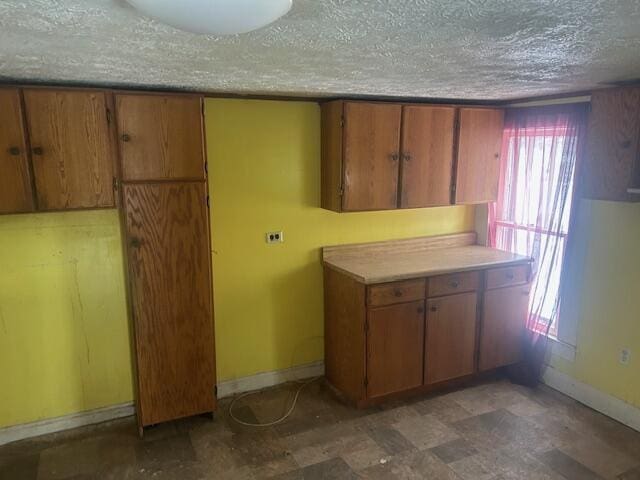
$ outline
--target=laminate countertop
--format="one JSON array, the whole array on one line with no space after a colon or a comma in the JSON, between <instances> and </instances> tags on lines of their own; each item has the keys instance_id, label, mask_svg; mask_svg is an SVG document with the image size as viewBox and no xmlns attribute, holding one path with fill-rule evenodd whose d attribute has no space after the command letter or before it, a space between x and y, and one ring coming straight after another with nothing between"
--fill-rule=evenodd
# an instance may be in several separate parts
<instances>
[{"instance_id":1,"label":"laminate countertop","mask_svg":"<svg viewBox=\"0 0 640 480\"><path fill-rule=\"evenodd\" d=\"M341 272L364 284L372 284L432 276L442 274L530 263L531 258L484 246L475 245L475 233L469 233L432 237L422 237L413 239L365 244L328 247L323 248L323 265Z\"/></svg>"}]
</instances>

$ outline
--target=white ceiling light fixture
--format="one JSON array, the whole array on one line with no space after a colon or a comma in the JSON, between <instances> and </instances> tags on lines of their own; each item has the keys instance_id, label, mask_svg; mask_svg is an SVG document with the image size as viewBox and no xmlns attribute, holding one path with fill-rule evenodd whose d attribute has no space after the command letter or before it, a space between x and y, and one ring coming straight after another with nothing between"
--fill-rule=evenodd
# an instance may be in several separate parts
<instances>
[{"instance_id":1,"label":"white ceiling light fixture","mask_svg":"<svg viewBox=\"0 0 640 480\"><path fill-rule=\"evenodd\" d=\"M127 0L132 6L144 14L179 29L195 33L217 35L226 35L244 33L261 28L273 22L287 13L292 5L292 0Z\"/></svg>"}]
</instances>

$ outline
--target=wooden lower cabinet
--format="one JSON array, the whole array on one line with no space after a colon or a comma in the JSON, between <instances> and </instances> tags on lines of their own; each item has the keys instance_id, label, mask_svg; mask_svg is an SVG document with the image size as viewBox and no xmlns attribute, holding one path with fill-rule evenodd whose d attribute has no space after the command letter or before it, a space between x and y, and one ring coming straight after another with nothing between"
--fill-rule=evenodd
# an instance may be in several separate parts
<instances>
[{"instance_id":1,"label":"wooden lower cabinet","mask_svg":"<svg viewBox=\"0 0 640 480\"><path fill-rule=\"evenodd\" d=\"M217 405L215 395L214 338L208 210L206 204L206 182L166 182L158 183L124 184L123 189L124 219L136 348L138 423L142 427L169 420L213 411Z\"/></svg>"},{"instance_id":2,"label":"wooden lower cabinet","mask_svg":"<svg viewBox=\"0 0 640 480\"><path fill-rule=\"evenodd\" d=\"M479 370L484 371L519 362L522 358L522 351L529 300L530 284L521 285L484 291L479 358Z\"/></svg>"},{"instance_id":3,"label":"wooden lower cabinet","mask_svg":"<svg viewBox=\"0 0 640 480\"><path fill-rule=\"evenodd\" d=\"M349 400L361 408L407 393L433 390L485 371L521 361L521 350L529 297L528 264L522 263L508 267L499 267L369 285L360 282L351 276L328 266L324 266L325 330L325 375L330 384ZM488 281L501 288L485 289Z\"/></svg>"},{"instance_id":4,"label":"wooden lower cabinet","mask_svg":"<svg viewBox=\"0 0 640 480\"><path fill-rule=\"evenodd\" d=\"M369 309L368 315L367 342L367 395L372 398L418 387L422 384L423 375L424 321L424 300Z\"/></svg>"},{"instance_id":5,"label":"wooden lower cabinet","mask_svg":"<svg viewBox=\"0 0 640 480\"><path fill-rule=\"evenodd\" d=\"M475 359L477 316L477 292L471 292L462 294L430 299L427 302L425 351L424 364L424 383L427 385L473 374L475 370Z\"/></svg>"}]
</instances>

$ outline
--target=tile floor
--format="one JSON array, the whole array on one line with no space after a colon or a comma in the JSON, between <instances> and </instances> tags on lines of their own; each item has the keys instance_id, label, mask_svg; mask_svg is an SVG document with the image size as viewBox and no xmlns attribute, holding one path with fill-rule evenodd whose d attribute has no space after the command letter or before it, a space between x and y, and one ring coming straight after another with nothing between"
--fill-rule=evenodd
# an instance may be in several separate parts
<instances>
[{"instance_id":1,"label":"tile floor","mask_svg":"<svg viewBox=\"0 0 640 480\"><path fill-rule=\"evenodd\" d=\"M22 480L93 479L282 479L494 479L567 479L572 480L607 479L640 480L640 434L546 387L530 390L502 380L495 380L457 391L397 402L366 410L357 410L341 404L321 381L309 385L300 397L298 407L287 422L271 428L259 429L238 426L227 416L228 401L222 401L215 420L199 417L154 427L148 430L143 440L138 438L133 420L127 419L42 437L0 447L0 479ZM285 400L297 385L293 384L266 391L238 402L236 413L242 419L266 421L280 414Z\"/></svg>"}]
</instances>

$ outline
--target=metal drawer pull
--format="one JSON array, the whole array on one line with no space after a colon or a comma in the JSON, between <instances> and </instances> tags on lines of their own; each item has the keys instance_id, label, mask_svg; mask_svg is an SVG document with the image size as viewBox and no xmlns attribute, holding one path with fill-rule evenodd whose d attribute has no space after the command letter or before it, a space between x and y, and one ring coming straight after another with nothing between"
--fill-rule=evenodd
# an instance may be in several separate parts
<instances>
[{"instance_id":1,"label":"metal drawer pull","mask_svg":"<svg viewBox=\"0 0 640 480\"><path fill-rule=\"evenodd\" d=\"M33 154L36 155L42 155L43 153L43 148L41 147L34 147L32 150Z\"/></svg>"},{"instance_id":2,"label":"metal drawer pull","mask_svg":"<svg viewBox=\"0 0 640 480\"><path fill-rule=\"evenodd\" d=\"M454 280L450 282L450 286L453 288L457 288L459 286L459 282L455 280Z\"/></svg>"},{"instance_id":3,"label":"metal drawer pull","mask_svg":"<svg viewBox=\"0 0 640 480\"><path fill-rule=\"evenodd\" d=\"M9 150L8 149L10 155L16 156L20 154L20 149L17 147L10 147Z\"/></svg>"},{"instance_id":4,"label":"metal drawer pull","mask_svg":"<svg viewBox=\"0 0 640 480\"><path fill-rule=\"evenodd\" d=\"M397 297L401 297L403 293L402 292L401 290L397 289L394 290L394 295Z\"/></svg>"},{"instance_id":5,"label":"metal drawer pull","mask_svg":"<svg viewBox=\"0 0 640 480\"><path fill-rule=\"evenodd\" d=\"M508 280L512 280L514 279L514 275L513 272L510 271L506 273L506 277Z\"/></svg>"},{"instance_id":6,"label":"metal drawer pull","mask_svg":"<svg viewBox=\"0 0 640 480\"><path fill-rule=\"evenodd\" d=\"M437 310L437 306L433 305L435 306L431 306L430 311L432 312L436 312Z\"/></svg>"}]
</instances>

